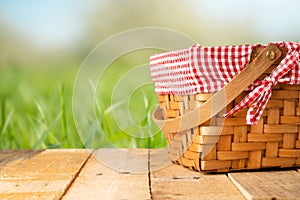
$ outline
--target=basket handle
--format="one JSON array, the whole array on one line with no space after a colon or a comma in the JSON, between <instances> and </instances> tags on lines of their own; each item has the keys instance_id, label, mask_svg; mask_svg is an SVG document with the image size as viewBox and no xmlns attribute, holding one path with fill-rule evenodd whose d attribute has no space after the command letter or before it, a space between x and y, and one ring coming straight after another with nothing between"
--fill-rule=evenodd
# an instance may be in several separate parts
<instances>
[{"instance_id":1,"label":"basket handle","mask_svg":"<svg viewBox=\"0 0 300 200\"><path fill-rule=\"evenodd\" d=\"M162 131L167 132L179 132L184 131L197 126L205 122L210 119L218 113L223 109L251 84L257 79L270 67L278 61L282 54L281 50L274 44L269 44L259 55L250 62L246 68L235 77L226 85L203 104L198 108L181 116L175 118L169 119L164 120L164 114L165 110L160 108L160 105L155 109L152 116L153 120ZM223 101L225 96L225 102Z\"/></svg>"}]
</instances>

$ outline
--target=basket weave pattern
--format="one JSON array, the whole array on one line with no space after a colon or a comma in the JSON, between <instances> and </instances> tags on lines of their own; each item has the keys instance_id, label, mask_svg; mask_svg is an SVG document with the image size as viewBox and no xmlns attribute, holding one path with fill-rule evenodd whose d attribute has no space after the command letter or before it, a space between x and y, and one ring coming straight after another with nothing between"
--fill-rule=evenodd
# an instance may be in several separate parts
<instances>
[{"instance_id":1,"label":"basket weave pattern","mask_svg":"<svg viewBox=\"0 0 300 200\"><path fill-rule=\"evenodd\" d=\"M222 117L224 113L232 108L242 100L247 93L243 92L232 102L225 109L210 120L196 127L192 127L188 131L172 133L164 132L169 144L169 154L172 161L193 169L199 171L227 171L245 169L254 169L276 167L289 167L300 166L300 131L299 127L300 123L300 85L276 85L272 90L272 95L265 109L262 117L256 126L245 125L245 120L247 109L242 110L230 117L226 118ZM208 93L201 93L194 95L181 96L175 95L158 95L158 99L160 103L160 107L165 110L166 119L174 118L182 115L198 107L210 98L212 94Z\"/></svg>"}]
</instances>

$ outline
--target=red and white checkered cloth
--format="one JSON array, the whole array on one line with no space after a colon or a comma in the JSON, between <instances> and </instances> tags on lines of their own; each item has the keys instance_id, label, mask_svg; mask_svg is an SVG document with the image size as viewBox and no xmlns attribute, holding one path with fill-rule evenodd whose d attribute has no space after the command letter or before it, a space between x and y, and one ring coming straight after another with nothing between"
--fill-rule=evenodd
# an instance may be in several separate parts
<instances>
[{"instance_id":1,"label":"red and white checkered cloth","mask_svg":"<svg viewBox=\"0 0 300 200\"><path fill-rule=\"evenodd\" d=\"M235 77L238 73L242 71L249 62L251 53L255 46L265 46L260 44L256 45L225 46L207 47L203 47L197 44L187 49L180 50L157 54L150 57L150 67L152 79L155 86L155 90L157 94L168 94L187 95L208 92L216 92L222 88ZM274 42L278 47L284 47L288 50L287 55L273 71L270 75L263 80L256 80L248 89L252 90L243 100L224 116L229 116L242 109L249 106L246 119L247 124L256 124L260 118L267 103L272 93L271 87L278 83L287 84L300 84L300 42Z\"/></svg>"}]
</instances>

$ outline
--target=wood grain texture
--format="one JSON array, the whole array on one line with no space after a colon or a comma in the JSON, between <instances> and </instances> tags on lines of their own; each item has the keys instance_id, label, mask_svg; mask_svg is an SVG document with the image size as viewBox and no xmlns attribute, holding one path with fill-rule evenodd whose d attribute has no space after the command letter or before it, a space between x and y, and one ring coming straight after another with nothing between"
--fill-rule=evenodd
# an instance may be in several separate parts
<instances>
[{"instance_id":1,"label":"wood grain texture","mask_svg":"<svg viewBox=\"0 0 300 200\"><path fill-rule=\"evenodd\" d=\"M1 178L0 181L0 199L24 199L28 198L33 199L59 199L62 194L66 191L81 168L90 155L87 150L45 150L44 152L28 158L21 156L21 159L15 159L0 167ZM25 152L19 151L21 155Z\"/></svg>"},{"instance_id":2,"label":"wood grain texture","mask_svg":"<svg viewBox=\"0 0 300 200\"><path fill-rule=\"evenodd\" d=\"M104 149L95 151L92 157L91 157L74 182L72 186L66 194L62 199L68 199L72 200L79 199L101 199L105 200L116 199L150 199L149 183L148 176L148 171L143 173L123 172L117 171L118 165L106 166L97 159L97 155L102 154L104 151L107 155L107 160L101 160L107 163L110 160L114 160L117 162L123 162L124 165L135 162L138 166L143 161L144 165L148 165L148 157L144 157L144 159L134 160L135 158L129 156L121 161L116 157L111 156L115 153L119 154L117 149ZM135 150L135 152L145 153L147 154L148 150L142 149L139 151Z\"/></svg>"},{"instance_id":3,"label":"wood grain texture","mask_svg":"<svg viewBox=\"0 0 300 200\"><path fill-rule=\"evenodd\" d=\"M62 149L56 150L34 151L30 150L12 151L0 151L0 161L6 160L5 164L0 164L0 199L105 199L231 199L300 199L300 173L295 170L283 171L240 172L227 174L200 173L178 165L170 163L166 149L121 149L127 157L117 149L104 149L93 151L93 157L88 150ZM280 152L289 156L298 155L298 151L288 149ZM122 169L143 170L146 165L147 170L142 173L135 173L116 169ZM290 159L294 162L296 158L286 158L282 162L275 158L274 162L284 165ZM237 159L233 165L245 165L244 159ZM253 151L253 160L261 151ZM108 165L122 163L123 168ZM100 162L104 155L108 159L104 162ZM224 156L236 156L224 152Z\"/></svg>"},{"instance_id":4,"label":"wood grain texture","mask_svg":"<svg viewBox=\"0 0 300 200\"><path fill-rule=\"evenodd\" d=\"M40 153L45 150L0 150L0 168L2 164L3 165L4 165L12 161L22 159L27 159L36 155Z\"/></svg>"},{"instance_id":5,"label":"wood grain texture","mask_svg":"<svg viewBox=\"0 0 300 200\"><path fill-rule=\"evenodd\" d=\"M255 200L276 199L300 199L300 175L295 171L270 171L268 172L252 172L230 173L228 176L231 180L239 189L244 195L248 199Z\"/></svg>"},{"instance_id":6,"label":"wood grain texture","mask_svg":"<svg viewBox=\"0 0 300 200\"><path fill-rule=\"evenodd\" d=\"M152 198L155 199L205 199L226 199L230 200L239 199L244 199L244 198L234 185L231 183L225 174L205 174L193 171L188 169L181 166L175 165L173 164L168 166L157 171L151 172L151 182Z\"/></svg>"}]
</instances>

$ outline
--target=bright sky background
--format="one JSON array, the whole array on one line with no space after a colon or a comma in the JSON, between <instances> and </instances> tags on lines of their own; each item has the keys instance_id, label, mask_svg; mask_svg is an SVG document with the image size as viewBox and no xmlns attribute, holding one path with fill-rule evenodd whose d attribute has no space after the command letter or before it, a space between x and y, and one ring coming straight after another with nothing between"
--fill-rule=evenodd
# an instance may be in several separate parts
<instances>
[{"instance_id":1,"label":"bright sky background","mask_svg":"<svg viewBox=\"0 0 300 200\"><path fill-rule=\"evenodd\" d=\"M91 4L87 4L87 2L82 0L67 0L63 1L59 0L27 0L23 1L13 0L0 0L0 18L3 18L4 22L9 25L17 32L18 32L33 42L37 43L40 46L49 46L61 44L64 45L72 42L84 34L85 26L85 14L95 6L95 1Z\"/></svg>"},{"instance_id":2,"label":"bright sky background","mask_svg":"<svg viewBox=\"0 0 300 200\"><path fill-rule=\"evenodd\" d=\"M80 0L28 0L24 1L14 0L0 0L0 21L10 25L13 30L40 46L49 47L57 45L68 45L84 35L86 28L86 14L92 11L94 7L101 6L101 2ZM200 13L199 17L205 15L205 19L217 24L227 24L231 19L246 21L254 28L253 32L260 37L266 40L281 40L291 39L299 41L300 35L300 0L232 0L193 0L189 2L194 4L195 11Z\"/></svg>"},{"instance_id":3,"label":"bright sky background","mask_svg":"<svg viewBox=\"0 0 300 200\"><path fill-rule=\"evenodd\" d=\"M247 21L254 29L254 31L258 36L268 40L275 40L286 39L288 35L288 37L295 39L300 40L300 1L298 0L247 0L204 0L200 1L206 12L205 15L212 19L212 21L221 21L224 23L228 23L231 19L238 20ZM200 12L200 6L199 9Z\"/></svg>"}]
</instances>

